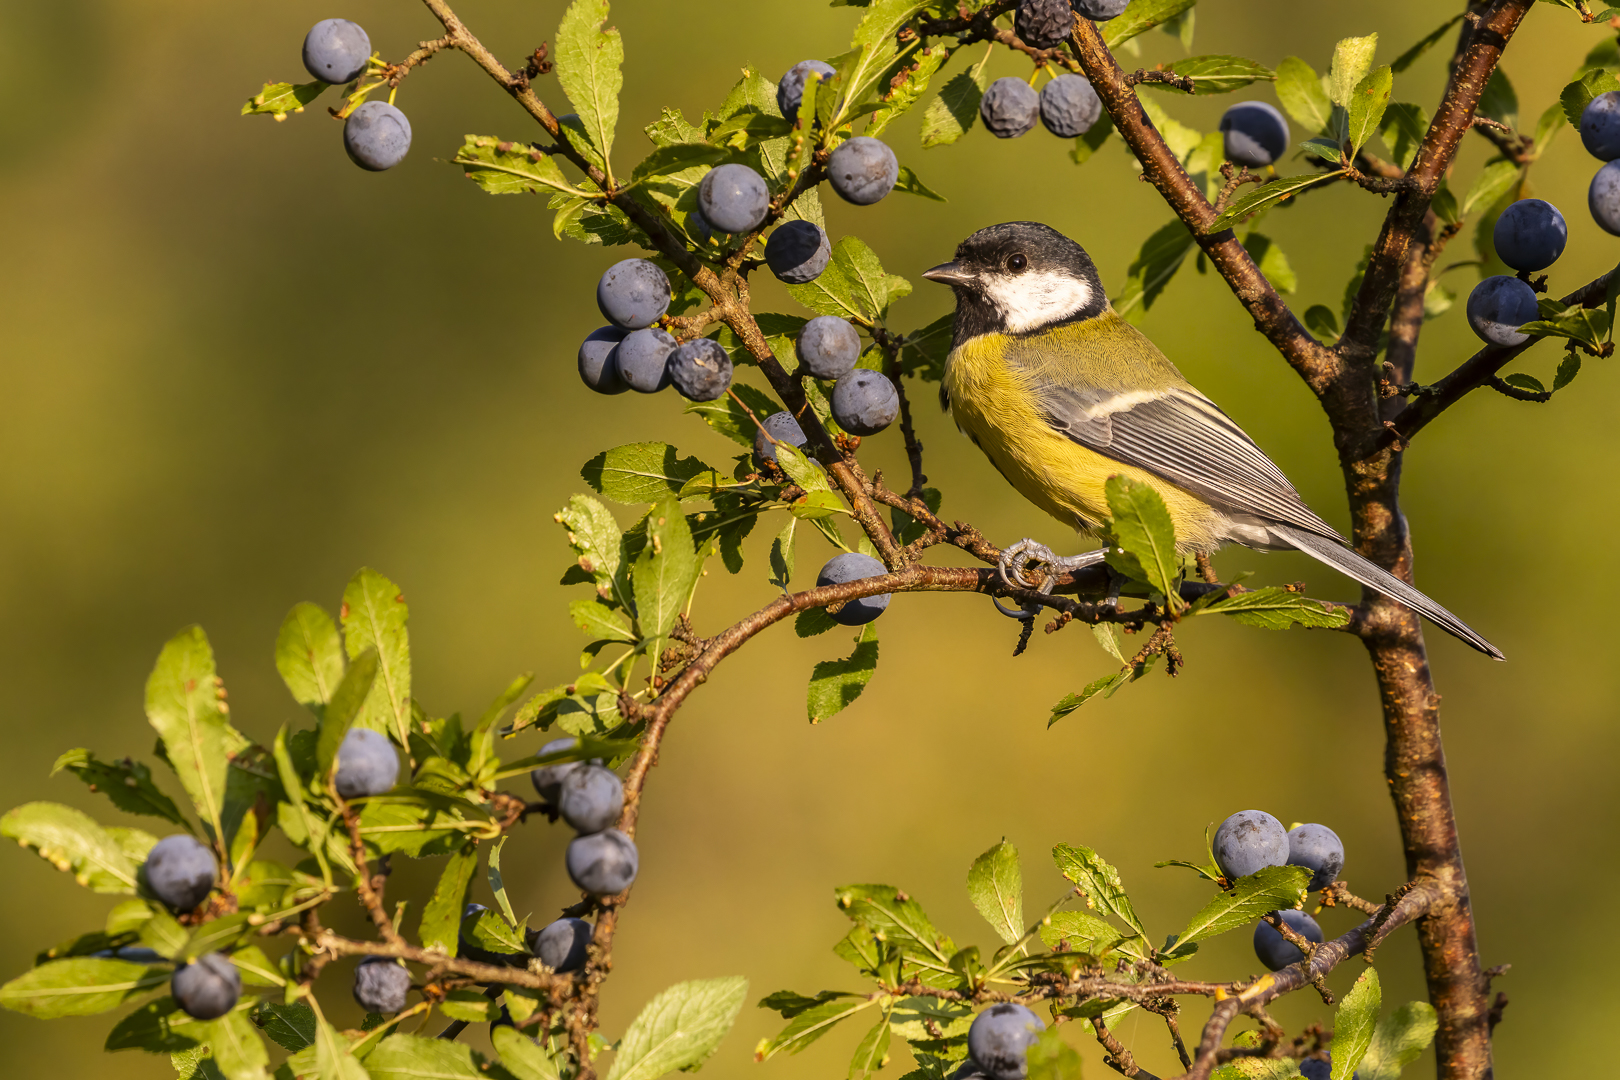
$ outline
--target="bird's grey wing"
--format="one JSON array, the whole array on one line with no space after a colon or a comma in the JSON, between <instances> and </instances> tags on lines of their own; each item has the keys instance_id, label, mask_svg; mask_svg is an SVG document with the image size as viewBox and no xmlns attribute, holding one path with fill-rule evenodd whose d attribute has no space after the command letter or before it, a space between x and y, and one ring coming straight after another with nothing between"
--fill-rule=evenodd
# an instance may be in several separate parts
<instances>
[{"instance_id":1,"label":"bird's grey wing","mask_svg":"<svg viewBox=\"0 0 1620 1080\"><path fill-rule=\"evenodd\" d=\"M1057 431L1099 454L1153 473L1210 501L1221 508L1295 526L1343 543L1343 538L1306 506L1284 474L1236 423L1204 396L1185 389L1122 394L1096 390L1077 391L1051 382L1035 387L1049 424Z\"/></svg>"}]
</instances>

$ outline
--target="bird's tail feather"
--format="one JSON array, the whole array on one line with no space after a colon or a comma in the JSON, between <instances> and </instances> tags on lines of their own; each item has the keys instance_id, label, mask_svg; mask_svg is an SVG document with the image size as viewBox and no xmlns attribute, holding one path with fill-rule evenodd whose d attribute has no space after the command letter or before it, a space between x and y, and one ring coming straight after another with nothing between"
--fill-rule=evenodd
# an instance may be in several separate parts
<instances>
[{"instance_id":1,"label":"bird's tail feather","mask_svg":"<svg viewBox=\"0 0 1620 1080\"><path fill-rule=\"evenodd\" d=\"M1504 655L1492 644L1439 604L1354 551L1331 539L1289 526L1273 523L1267 523L1271 532L1285 539L1302 551L1331 566L1360 583L1378 591L1425 616L1454 636L1496 660L1505 660Z\"/></svg>"}]
</instances>

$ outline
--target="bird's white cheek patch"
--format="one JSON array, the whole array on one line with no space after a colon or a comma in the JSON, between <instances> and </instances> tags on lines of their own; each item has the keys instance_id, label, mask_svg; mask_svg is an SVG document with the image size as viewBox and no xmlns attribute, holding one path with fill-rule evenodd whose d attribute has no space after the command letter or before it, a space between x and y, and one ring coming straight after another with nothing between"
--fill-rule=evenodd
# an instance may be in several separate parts
<instances>
[{"instance_id":1,"label":"bird's white cheek patch","mask_svg":"<svg viewBox=\"0 0 1620 1080\"><path fill-rule=\"evenodd\" d=\"M1040 328L1082 310L1092 299L1092 290L1087 282L1065 273L1036 271L1013 276L999 277L985 281L986 294L999 310L1008 332L1021 333Z\"/></svg>"}]
</instances>

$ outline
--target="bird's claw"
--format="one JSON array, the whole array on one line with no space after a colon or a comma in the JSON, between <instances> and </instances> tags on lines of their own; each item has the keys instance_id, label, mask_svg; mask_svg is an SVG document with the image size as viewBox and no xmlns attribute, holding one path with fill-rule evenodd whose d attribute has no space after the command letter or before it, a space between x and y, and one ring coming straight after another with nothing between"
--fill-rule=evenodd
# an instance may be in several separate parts
<instances>
[{"instance_id":1,"label":"bird's claw","mask_svg":"<svg viewBox=\"0 0 1620 1080\"><path fill-rule=\"evenodd\" d=\"M1044 545L1026 538L1010 546L1004 550L998 563L998 573L1001 579L1008 587L1026 589L1042 592L1049 591L1055 582L1057 574L1063 570L1065 561ZM1039 585L1026 576L1029 567L1037 562L1045 567Z\"/></svg>"}]
</instances>

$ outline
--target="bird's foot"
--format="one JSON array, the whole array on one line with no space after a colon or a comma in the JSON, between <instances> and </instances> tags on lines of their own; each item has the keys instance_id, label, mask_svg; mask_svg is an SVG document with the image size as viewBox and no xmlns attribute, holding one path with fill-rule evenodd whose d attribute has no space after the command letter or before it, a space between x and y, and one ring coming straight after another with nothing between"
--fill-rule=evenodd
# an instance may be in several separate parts
<instances>
[{"instance_id":1,"label":"bird's foot","mask_svg":"<svg viewBox=\"0 0 1620 1080\"><path fill-rule=\"evenodd\" d=\"M1044 593L1049 591L1061 574L1101 562L1106 556L1106 548L1069 557L1058 556L1047 546L1026 538L1010 546L1003 551L998 564L998 573L1003 583L1010 587L1028 589ZM1038 564L1041 568L1038 582L1031 577L1030 567Z\"/></svg>"}]
</instances>

